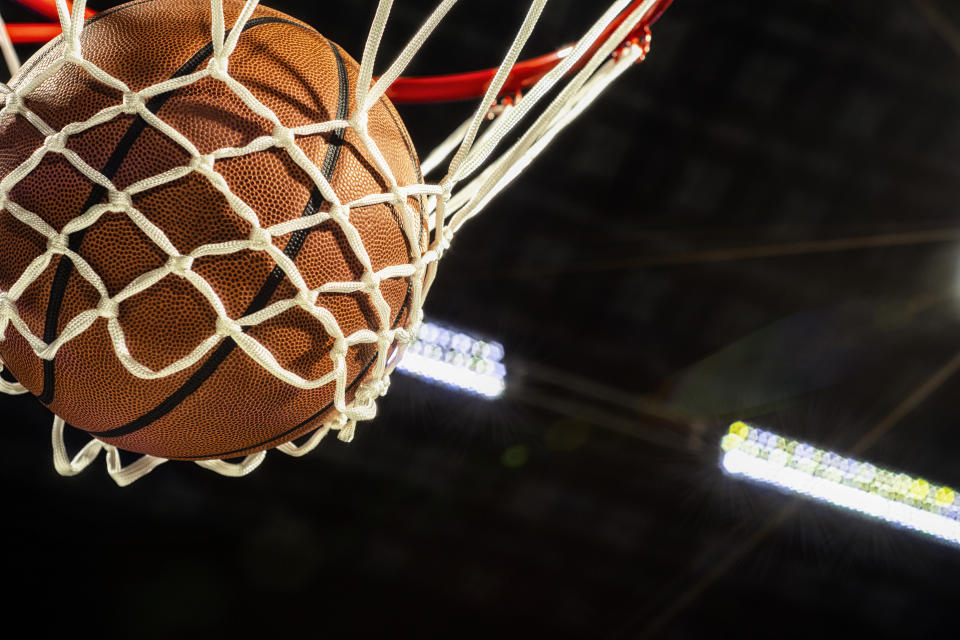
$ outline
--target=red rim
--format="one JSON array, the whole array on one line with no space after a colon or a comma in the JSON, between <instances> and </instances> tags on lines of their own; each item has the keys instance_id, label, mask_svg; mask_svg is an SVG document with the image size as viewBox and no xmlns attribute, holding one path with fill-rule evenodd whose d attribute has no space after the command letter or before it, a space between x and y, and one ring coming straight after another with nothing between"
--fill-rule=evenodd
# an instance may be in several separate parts
<instances>
[{"instance_id":1,"label":"red rim","mask_svg":"<svg viewBox=\"0 0 960 640\"><path fill-rule=\"evenodd\" d=\"M399 103L432 102L476 98L484 95L499 68L490 68L464 73L419 77L399 77L388 90L387 95L393 101ZM551 53L519 62L515 64L500 93L501 96L517 93L532 86L545 75L569 53L569 47L565 46ZM625 44L637 39L648 47L649 26L655 22L673 0L658 0L650 14L626 37ZM597 41L582 58L582 63L575 66L572 71L580 69L606 39L624 22L629 14L641 4L643 0L636 0L608 26Z\"/></svg>"},{"instance_id":2,"label":"red rim","mask_svg":"<svg viewBox=\"0 0 960 640\"><path fill-rule=\"evenodd\" d=\"M25 44L36 45L45 43L62 33L59 23L13 23L5 25L12 41L16 44Z\"/></svg>"},{"instance_id":3,"label":"red rim","mask_svg":"<svg viewBox=\"0 0 960 640\"><path fill-rule=\"evenodd\" d=\"M395 103L441 102L483 97L498 68L490 68L462 73L419 77L400 77L387 89L387 96ZM565 46L551 53L521 61L515 64L499 95L512 95L532 86L569 54L569 47ZM22 23L6 25L12 41L17 44L43 44L61 33L59 23ZM643 19L625 40L624 45L639 44L646 50L649 45L649 28L671 4L672 0L658 0L647 17ZM634 0L604 31L573 71L578 70L613 32L623 24L629 14L642 4L643 0ZM48 18L57 19L55 0L15 0L21 4ZM86 17L95 15L94 11L86 9Z\"/></svg>"},{"instance_id":4,"label":"red rim","mask_svg":"<svg viewBox=\"0 0 960 640\"><path fill-rule=\"evenodd\" d=\"M59 19L57 10L55 0L14 0L19 4L51 20L58 21ZM88 8L85 11L85 18L91 18L96 12ZM67 0L67 6L72 12L73 3ZM59 35L59 28L57 32Z\"/></svg>"}]
</instances>

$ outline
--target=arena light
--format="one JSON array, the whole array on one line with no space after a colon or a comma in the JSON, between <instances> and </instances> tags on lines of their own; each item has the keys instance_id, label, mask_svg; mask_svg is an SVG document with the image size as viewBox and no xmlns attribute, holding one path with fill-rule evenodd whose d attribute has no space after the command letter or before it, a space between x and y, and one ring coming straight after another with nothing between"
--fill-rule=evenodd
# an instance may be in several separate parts
<instances>
[{"instance_id":1,"label":"arena light","mask_svg":"<svg viewBox=\"0 0 960 640\"><path fill-rule=\"evenodd\" d=\"M721 442L723 468L730 474L745 477L810 497L903 527L924 533L954 544L960 544L960 504L954 490L945 486L936 486L923 479L876 467L870 463L855 460L774 434L741 422L734 422Z\"/></svg>"},{"instance_id":2,"label":"arena light","mask_svg":"<svg viewBox=\"0 0 960 640\"><path fill-rule=\"evenodd\" d=\"M492 398L501 395L505 388L505 367L501 361L505 351L499 343L478 339L461 332L442 327L433 323L423 322L416 341L410 346L397 368L406 373Z\"/></svg>"}]
</instances>

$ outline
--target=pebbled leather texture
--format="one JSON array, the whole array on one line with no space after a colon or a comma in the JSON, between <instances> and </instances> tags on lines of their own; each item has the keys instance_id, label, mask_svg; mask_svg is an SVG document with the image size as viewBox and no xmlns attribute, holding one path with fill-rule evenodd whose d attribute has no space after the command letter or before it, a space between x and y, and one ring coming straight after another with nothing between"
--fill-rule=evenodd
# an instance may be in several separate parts
<instances>
[{"instance_id":1,"label":"pebbled leather texture","mask_svg":"<svg viewBox=\"0 0 960 640\"><path fill-rule=\"evenodd\" d=\"M212 352L193 367L164 379L144 380L129 374L116 357L102 318L59 351L44 381L44 364L12 327L0 347L0 355L16 378L70 424L125 450L176 459L230 458L273 447L311 431L332 417L333 384L311 391L284 384L235 347L214 364ZM353 112L358 63L307 25L261 5L230 59L229 72L277 115L284 126L291 127L333 119L339 106ZM167 79L210 44L209 3L204 0L148 0L122 5L88 22L81 36L84 57L137 91ZM121 303L119 318L132 356L155 371L185 356L215 331L215 313L189 282L172 274L149 289ZM182 254L208 243L247 239L251 230L205 177L196 173L133 196L132 204L163 231ZM121 189L147 177L190 162L187 152L134 115L123 115L68 139L67 146ZM185 136L203 153L245 143L273 132L273 124L250 111L221 81L207 78L165 96L155 114ZM255 211L263 228L301 216L311 201L312 180L279 147L215 163L230 189ZM138 276L163 265L168 257L123 213L108 213L80 235L76 250L96 270L113 296ZM107 199L59 154L52 153L11 191L10 199L37 214L57 230L89 206ZM331 339L316 320L298 308L247 330L287 368L313 380L332 370ZM101 109L122 102L122 95L68 64L29 94L23 103L54 128L87 119ZM338 141L337 132L297 138L296 143L319 168L329 154L337 157L329 179L342 203L386 190L386 184L351 128ZM70 265L60 267L62 298L54 332L50 317L60 256L17 302L18 311L35 335L57 335L77 313L96 307L100 296ZM275 269L274 261L262 251L241 252L197 259L192 268L215 289L232 319L246 314ZM337 223L329 221L301 235L295 261L310 288L332 281L359 280L362 270ZM399 214L391 204L352 209L350 219L359 231L375 269L411 262L411 254ZM384 97L369 111L369 130L401 186L422 182L415 151L394 107ZM0 288L9 289L25 267L46 249L46 239L3 211L0 215ZM7 175L43 143L43 137L19 114L0 119L0 175ZM366 294L326 294L317 301L334 313L345 335L380 324ZM380 283L395 327L409 323L410 281L400 277ZM373 346L356 346L347 355L348 400L377 355ZM42 49L12 82L19 87L60 57L61 39ZM266 303L292 298L297 290L283 277ZM244 4L237 0L224 0L226 24L231 26ZM348 102L340 105L339 53L349 89ZM274 245L284 251L295 234L273 237ZM417 233L426 249L425 223L421 216ZM420 201L410 198L414 211L421 211ZM314 205L329 206L314 195ZM341 141L335 155L327 150Z\"/></svg>"}]
</instances>

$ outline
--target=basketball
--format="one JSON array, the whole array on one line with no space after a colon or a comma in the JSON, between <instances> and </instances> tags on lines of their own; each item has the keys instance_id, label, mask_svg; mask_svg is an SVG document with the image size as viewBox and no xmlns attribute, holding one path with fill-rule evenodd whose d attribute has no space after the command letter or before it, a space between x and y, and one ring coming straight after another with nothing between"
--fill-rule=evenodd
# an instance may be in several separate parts
<instances>
[{"instance_id":1,"label":"basketball","mask_svg":"<svg viewBox=\"0 0 960 640\"><path fill-rule=\"evenodd\" d=\"M28 339L8 325L0 356L15 378L69 424L121 449L173 459L194 460L237 457L268 449L311 432L336 415L334 382L307 389L280 379L237 345L250 337L283 369L312 382L334 373L338 340L299 303L272 313L303 293L291 274L291 264L313 296L311 303L328 311L345 336L410 326L415 275L369 277L391 266L411 264L428 242L420 199L400 196L416 216L405 216L395 201L368 196L391 193L391 178L400 186L422 183L417 156L400 116L384 96L369 110L365 128L378 153L346 121L355 110L359 64L343 50L304 23L261 5L244 25L227 67L195 80L213 61L210 3L203 0L139 0L105 11L88 20L80 36L81 54L32 87L0 121L0 175L6 180L33 157L41 158L9 188L0 222L0 288L7 292L53 247L49 261L15 301L17 313L31 333L49 344L68 333L53 358L40 358ZM350 401L373 370L381 346L369 341L349 345L337 377ZM58 37L30 59L10 83L14 89L27 87L64 58L64 38ZM157 378L134 375L122 362L116 344L133 360L156 373L202 350L203 356L186 368ZM350 225L339 224L315 174L327 181L341 204L368 200L341 212ZM244 7L239 0L223 0L227 33ZM134 284L150 282L137 293L111 305L91 277L112 297ZM76 336L70 332L93 312L97 319ZM334 122L323 131L295 132L298 127ZM129 90L81 65L87 60ZM366 289L334 283L363 283L378 290L383 300ZM119 321L123 340L111 334L110 319ZM241 326L234 321L259 313L258 321ZM311 216L324 216L322 223L296 225Z\"/></svg>"}]
</instances>

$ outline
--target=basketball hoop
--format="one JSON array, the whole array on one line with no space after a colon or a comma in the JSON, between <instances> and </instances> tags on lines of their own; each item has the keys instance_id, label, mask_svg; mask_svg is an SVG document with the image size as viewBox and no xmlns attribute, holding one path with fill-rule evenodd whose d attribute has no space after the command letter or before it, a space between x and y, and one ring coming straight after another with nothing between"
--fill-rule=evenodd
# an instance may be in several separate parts
<instances>
[{"instance_id":1,"label":"basketball hoop","mask_svg":"<svg viewBox=\"0 0 960 640\"><path fill-rule=\"evenodd\" d=\"M0 180L1 211L29 233L43 236L46 248L30 258L20 274L0 283L0 345L13 334L46 364L96 325L109 334L107 348L130 376L143 381L161 380L204 365L217 348L230 342L260 369L292 389L331 389L333 411L321 426L260 450L248 445L240 462L226 461L240 456L178 455L224 475L241 477L259 466L269 447L295 457L309 452L332 430L344 441L352 439L356 423L376 416L376 400L388 390L390 375L423 324L423 302L435 278L438 263L463 225L475 216L614 81L649 51L651 25L672 0L616 0L578 41L549 54L520 62L520 55L548 2L533 0L516 33L503 39L507 52L497 68L444 76L404 77L408 65L457 1L442 0L381 76L373 78L379 45L388 24L392 0L380 0L356 72L352 111L293 128L282 126L277 115L230 75L232 56L260 10L256 0L225 7L231 0L210 0L210 60L196 71L136 91L86 58L80 41L85 18L93 15L80 0L71 7L63 0L19 0L44 15L58 17L59 25L40 24L0 25L0 45L12 73L19 65L11 43L42 42L61 32L59 57L0 86L3 102L0 119L25 119L42 141ZM119 315L120 304L150 289L169 276L188 281L217 312L216 330L184 357L162 367L149 366L132 355ZM190 253L180 253L161 228L143 217L131 199L195 172L214 183L240 217L254 227L248 240L202 245ZM258 116L275 124L273 131L241 147L220 148L202 153L174 127L151 113L150 101L191 86L209 77L218 80ZM314 216L264 226L219 174L214 162L260 153L268 148L285 151L309 177L328 207ZM67 140L126 113L186 150L190 162L118 188L104 170L98 169L68 148ZM421 179L405 179L370 125L385 96L398 103L480 98L472 114L421 161ZM71 236L92 227L105 212L127 216L170 257L164 265L141 275L111 297L99 274L71 243ZM194 259L256 250L270 255L296 295L235 317L226 314L222 294L193 271ZM105 194L102 199L77 214L58 231L40 213L19 205L11 194L49 154L58 154ZM38 335L23 316L22 297L55 260L68 260L100 298L91 308L79 312L56 334ZM310 287L294 259L288 259L270 243L273 237L322 224L337 225L363 272L352 279ZM29 94L61 68L74 67L122 95L122 102L104 107L83 120L53 127L29 107ZM291 309L303 309L331 339L329 371L316 377L300 375L248 331ZM321 135L354 136L366 162L384 184L381 191L347 199L336 189L334 178L302 153L294 138ZM149 453L124 467L111 430L88 429L95 438L72 456L64 444L65 419L55 417L52 432L55 469L64 476L79 473L104 451L109 475L123 487L167 460ZM377 270L351 216L358 208L392 206L407 241L409 259ZM348 331L317 299L326 295L366 295L380 319L367 328ZM397 311L381 290L388 278L407 282L401 323L388 320ZM375 354L354 386L346 383L349 350L364 348ZM0 380L0 391L10 394L26 393L27 386ZM416 229L421 218L426 222L422 248Z\"/></svg>"}]
</instances>

